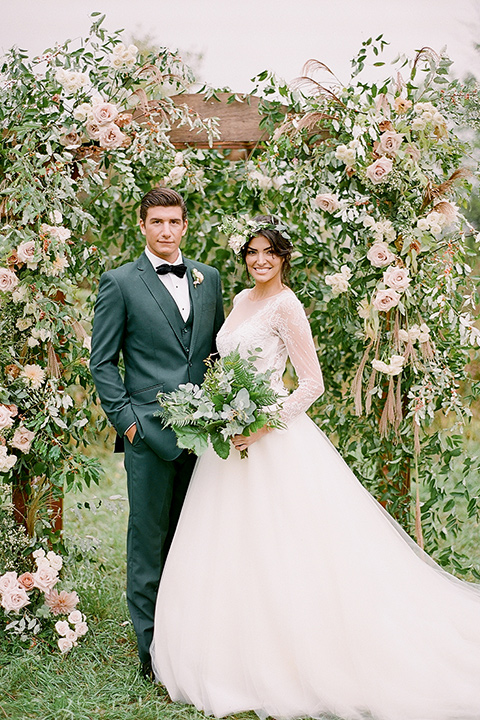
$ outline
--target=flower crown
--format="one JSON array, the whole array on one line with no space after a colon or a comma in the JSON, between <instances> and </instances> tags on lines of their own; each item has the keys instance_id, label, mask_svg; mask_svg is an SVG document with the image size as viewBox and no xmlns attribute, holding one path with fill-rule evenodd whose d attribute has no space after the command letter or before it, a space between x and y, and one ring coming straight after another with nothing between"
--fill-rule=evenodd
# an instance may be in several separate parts
<instances>
[{"instance_id":1,"label":"flower crown","mask_svg":"<svg viewBox=\"0 0 480 720\"><path fill-rule=\"evenodd\" d=\"M227 216L224 220L219 229L223 233L229 237L228 241L228 245L237 256L243 247L250 239L263 230L269 229L278 232L286 239L290 239L287 226L280 221L275 220L275 222L265 221L256 221L250 218L246 215L240 215L236 216Z\"/></svg>"}]
</instances>

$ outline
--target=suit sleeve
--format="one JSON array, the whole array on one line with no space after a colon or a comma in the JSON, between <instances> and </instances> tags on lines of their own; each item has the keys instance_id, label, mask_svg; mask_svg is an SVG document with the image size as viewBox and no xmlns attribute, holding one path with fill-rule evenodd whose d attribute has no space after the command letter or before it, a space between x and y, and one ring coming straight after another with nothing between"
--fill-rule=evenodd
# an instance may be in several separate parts
<instances>
[{"instance_id":1,"label":"suit sleeve","mask_svg":"<svg viewBox=\"0 0 480 720\"><path fill-rule=\"evenodd\" d=\"M216 341L216 337L218 332L223 324L224 320L224 312L222 291L221 284L220 273L216 270L216 306L214 324L214 331L212 341L212 349L211 351L213 355L217 352Z\"/></svg>"},{"instance_id":2,"label":"suit sleeve","mask_svg":"<svg viewBox=\"0 0 480 720\"><path fill-rule=\"evenodd\" d=\"M125 432L136 420L123 380L118 368L118 364L124 338L127 314L123 295L115 278L109 273L105 273L101 278L98 296L95 307L92 337L92 346L90 362L90 368L103 409L119 435L123 436Z\"/></svg>"}]
</instances>

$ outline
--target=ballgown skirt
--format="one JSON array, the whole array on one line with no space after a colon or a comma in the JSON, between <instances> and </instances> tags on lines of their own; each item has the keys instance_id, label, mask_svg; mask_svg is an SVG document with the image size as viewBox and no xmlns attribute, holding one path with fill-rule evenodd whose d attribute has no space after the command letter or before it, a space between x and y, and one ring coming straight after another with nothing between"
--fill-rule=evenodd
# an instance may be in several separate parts
<instances>
[{"instance_id":1,"label":"ballgown skirt","mask_svg":"<svg viewBox=\"0 0 480 720\"><path fill-rule=\"evenodd\" d=\"M358 481L328 439L306 415L300 415L285 431L273 431L249 448L248 458L242 460L235 450L223 461L210 449L198 460L159 588L151 656L156 679L165 686L173 700L192 704L206 713L219 717L253 709L260 717L291 718L299 717L394 720L480 720L480 588L449 576L418 548Z\"/></svg>"}]
</instances>

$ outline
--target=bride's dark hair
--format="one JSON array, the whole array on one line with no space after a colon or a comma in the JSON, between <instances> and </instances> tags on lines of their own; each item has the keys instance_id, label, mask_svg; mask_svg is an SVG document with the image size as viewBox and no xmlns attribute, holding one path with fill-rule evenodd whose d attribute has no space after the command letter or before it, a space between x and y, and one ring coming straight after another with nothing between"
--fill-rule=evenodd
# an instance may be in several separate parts
<instances>
[{"instance_id":1,"label":"bride's dark hair","mask_svg":"<svg viewBox=\"0 0 480 720\"><path fill-rule=\"evenodd\" d=\"M274 215L258 215L252 220L259 225L257 230L252 229L252 233L248 240L241 248L240 253L243 261L246 267L246 257L250 241L256 237L261 236L270 242L275 255L279 256L283 261L281 274L282 282L287 285L289 284L289 277L291 268L290 263L293 247L291 241L280 233L286 229Z\"/></svg>"}]
</instances>

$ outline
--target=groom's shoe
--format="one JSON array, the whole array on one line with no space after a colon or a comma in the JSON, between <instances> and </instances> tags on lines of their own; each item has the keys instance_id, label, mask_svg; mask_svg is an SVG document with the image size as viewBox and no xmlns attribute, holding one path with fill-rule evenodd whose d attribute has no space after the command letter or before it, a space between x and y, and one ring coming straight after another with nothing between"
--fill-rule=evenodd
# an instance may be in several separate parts
<instances>
[{"instance_id":1,"label":"groom's shoe","mask_svg":"<svg viewBox=\"0 0 480 720\"><path fill-rule=\"evenodd\" d=\"M151 662L151 660L149 659L141 663L141 674L144 680L151 682L154 682L155 680Z\"/></svg>"}]
</instances>

